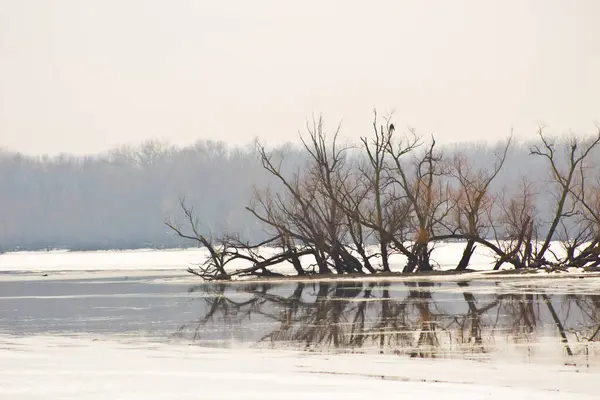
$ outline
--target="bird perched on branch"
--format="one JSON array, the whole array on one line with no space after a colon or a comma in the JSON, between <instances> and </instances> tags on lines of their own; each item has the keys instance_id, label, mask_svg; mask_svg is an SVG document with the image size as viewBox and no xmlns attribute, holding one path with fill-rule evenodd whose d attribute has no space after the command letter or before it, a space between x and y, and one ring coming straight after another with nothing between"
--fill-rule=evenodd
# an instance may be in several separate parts
<instances>
[{"instance_id":1,"label":"bird perched on branch","mask_svg":"<svg viewBox=\"0 0 600 400\"><path fill-rule=\"evenodd\" d=\"M393 123L390 124L388 129L390 133L394 131L395 129L395 127Z\"/></svg>"}]
</instances>

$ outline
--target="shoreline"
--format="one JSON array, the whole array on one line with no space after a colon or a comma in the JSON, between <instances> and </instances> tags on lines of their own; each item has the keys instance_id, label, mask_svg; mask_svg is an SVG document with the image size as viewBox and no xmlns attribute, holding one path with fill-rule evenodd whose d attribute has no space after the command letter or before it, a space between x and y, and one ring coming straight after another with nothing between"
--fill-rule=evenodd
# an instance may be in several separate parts
<instances>
[{"instance_id":1,"label":"shoreline","mask_svg":"<svg viewBox=\"0 0 600 400\"><path fill-rule=\"evenodd\" d=\"M316 282L439 282L504 281L521 281L529 279L533 280L588 279L600 279L600 271L576 272L549 272L542 270L524 270L518 273L513 270L493 271L439 271L420 273L410 273L394 272L374 274L324 275L257 277L250 277L243 279L205 281L183 269L164 268L162 269L136 269L68 270L37 271L17 270L8 270L0 271L0 282L29 281L94 280L110 279L121 280L157 279L164 283L178 284L215 285L270 284L289 283Z\"/></svg>"}]
</instances>

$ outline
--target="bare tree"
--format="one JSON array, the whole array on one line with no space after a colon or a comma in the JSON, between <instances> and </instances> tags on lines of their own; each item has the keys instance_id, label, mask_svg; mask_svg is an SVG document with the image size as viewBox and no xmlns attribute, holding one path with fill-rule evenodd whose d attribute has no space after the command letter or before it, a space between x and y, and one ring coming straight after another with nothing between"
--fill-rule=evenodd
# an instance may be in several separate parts
<instances>
[{"instance_id":1,"label":"bare tree","mask_svg":"<svg viewBox=\"0 0 600 400\"><path fill-rule=\"evenodd\" d=\"M570 232L565 226L563 229L563 244L566 255L566 261L570 266L583 267L585 266L594 267L600 266L600 169L598 165L593 165L586 168L582 162L578 172L577 184L571 191L575 204L575 230Z\"/></svg>"},{"instance_id":2,"label":"bare tree","mask_svg":"<svg viewBox=\"0 0 600 400\"><path fill-rule=\"evenodd\" d=\"M406 235L402 232L409 224L411 205L406 196L398 189L390 172L388 150L394 139L395 129L390 117L384 119L384 124L379 125L376 110L374 114L373 129L374 137L370 139L366 137L361 138L362 147L365 157L361 159L356 169L357 179L345 187L341 199L341 206L350 217L360 225L375 233L378 244L384 272L390 272L389 257L389 251L392 243L406 255L412 254L400 239ZM401 155L408 154L419 146L419 139L415 134L401 139L397 145L397 154Z\"/></svg>"},{"instance_id":3,"label":"bare tree","mask_svg":"<svg viewBox=\"0 0 600 400\"><path fill-rule=\"evenodd\" d=\"M209 235L200 233L200 220L195 216L193 207L187 206L185 202L185 198L180 199L180 205L184 215L187 226L192 232L186 233L179 222L172 220L165 221L165 224L178 235L183 238L197 242L198 245L207 249L209 256L205 262L199 266L198 271L188 267L188 272L197 275L206 280L229 280L230 276L225 269L226 264L232 259L227 254L225 244L215 244L213 238Z\"/></svg>"},{"instance_id":4,"label":"bare tree","mask_svg":"<svg viewBox=\"0 0 600 400\"><path fill-rule=\"evenodd\" d=\"M253 215L268 226L299 242L303 246L312 248L320 275L330 273L329 259L336 273L362 272L362 263L347 250L345 241L348 231L348 219L338 201L349 173L345 166L345 148L338 146L339 126L329 144L324 129L322 118L313 121L312 126L307 126L308 139L301 138L306 151L310 156L308 165L304 170L296 172L292 177L286 177L282 172L281 162L276 162L263 146L257 144L259 154L264 168L280 181L284 189L284 194L274 194L268 191L256 192L255 201L247 208Z\"/></svg>"},{"instance_id":5,"label":"bare tree","mask_svg":"<svg viewBox=\"0 0 600 400\"><path fill-rule=\"evenodd\" d=\"M512 135L494 151L493 166L479 168L461 151L448 158L438 147L434 138L426 141L412 130L398 135L390 116L380 122L375 111L372 137L361 137L361 146L352 149L339 144L339 125L331 137L326 134L322 118L314 119L307 127L307 134L300 137L307 163L290 174L284 167L284 156L268 151L260 143L256 143L256 154L266 172L277 181L278 189L254 189L254 198L247 209L263 226L268 239L256 244L241 240L237 235L226 235L216 240L201 233L192 209L182 201L180 205L191 233L185 233L179 224L167 220L167 225L181 237L194 240L209 251L207 261L192 272L207 279L226 279L251 275L268 276L280 274L271 267L289 262L299 276L314 273L323 274L378 273L371 260L380 255L383 272L392 272L389 257L394 251L408 258L403 273L432 271L435 261L431 256L437 244L447 240L465 240L466 244L455 270L464 271L469 265L476 246L480 245L492 251L496 259L494 270L509 262L517 269L532 267L564 268L569 266L590 267L600 266L600 175L590 161L590 155L600 142L600 131L591 139L569 138L564 156L557 152L555 142L539 130L540 143L531 147L530 154L543 160L552 174L547 188L554 199L554 209L546 230L537 208L539 203L534 183L523 179L516 193L510 187L495 193L492 188L504 165L512 142ZM566 256L558 255L549 245L556 238L561 240ZM226 269L232 260L243 260L250 264L247 268ZM275 254L267 258L260 249L266 245L275 247ZM303 256L314 259L314 266L300 261ZM547 260L546 254L553 254L554 262ZM374 242L376 250L368 249Z\"/></svg>"},{"instance_id":6,"label":"bare tree","mask_svg":"<svg viewBox=\"0 0 600 400\"><path fill-rule=\"evenodd\" d=\"M520 184L519 192L509 197L503 194L499 198L498 207L489 211L489 218L496 242L500 251L496 252L498 256L494 269L498 269L505 263L510 263L517 269L529 266L532 262L534 249L538 231L537 216L534 202L535 196L532 183L524 179Z\"/></svg>"},{"instance_id":7,"label":"bare tree","mask_svg":"<svg viewBox=\"0 0 600 400\"><path fill-rule=\"evenodd\" d=\"M271 256L266 256L263 252L265 246L287 242L280 234L256 244L241 241L236 235L225 235L217 239L213 239L212 235L201 232L199 219L195 216L193 207L187 206L183 198L180 203L187 227L192 232L186 232L179 222L172 220L168 220L164 223L182 238L194 241L201 247L206 248L208 256L204 262L195 268L188 268L188 272L198 276L205 280L230 280L235 277L252 276L281 276L283 274L271 271L270 267L289 261L300 275L304 274L299 261L300 257L314 254L313 249L304 249L299 251L295 248L283 247L283 251L278 252ZM251 265L245 268L228 269L228 264L235 260L242 260Z\"/></svg>"},{"instance_id":8,"label":"bare tree","mask_svg":"<svg viewBox=\"0 0 600 400\"><path fill-rule=\"evenodd\" d=\"M576 189L578 173L583 166L587 158L595 147L600 143L600 128L592 139L583 141L576 137L571 137L565 149L566 167L561 167L559 154L557 154L555 141L547 136L540 127L538 134L541 141L541 145L536 145L531 148L531 154L543 158L551 173L551 194L555 201L554 214L542 245L540 249L536 251L535 259L538 264L546 263L545 256L560 224L566 219L576 215L576 202L569 197ZM575 200L579 199L575 195Z\"/></svg>"},{"instance_id":9,"label":"bare tree","mask_svg":"<svg viewBox=\"0 0 600 400\"><path fill-rule=\"evenodd\" d=\"M475 249L476 238L486 238L490 225L486 218L495 203L495 196L490 193L490 186L503 167L512 139L512 134L502 149L494 154L496 159L492 170L482 169L475 170L470 164L465 154L455 154L452 166L452 175L456 180L458 184L456 189L451 190L453 205L451 213L452 218L450 230L454 233L459 233L468 239L462 256L455 270L465 270L468 266L472 255Z\"/></svg>"},{"instance_id":10,"label":"bare tree","mask_svg":"<svg viewBox=\"0 0 600 400\"><path fill-rule=\"evenodd\" d=\"M436 150L436 140L432 137L430 142L421 154L415 154L418 145L408 146L412 150L407 152L405 147L389 142L386 151L391 160L389 169L393 184L400 194L401 198L406 200L410 206L412 216L410 230L411 237L401 237L394 241L394 245L409 241L412 243L409 249L402 245L398 249L408 257L408 262L403 272L424 271L431 271L430 254L433 249L429 246L441 222L446 218L451 207L447 177L448 171L443 162L442 153ZM406 161L407 156L412 156L412 160ZM417 138L411 143L418 143Z\"/></svg>"}]
</instances>

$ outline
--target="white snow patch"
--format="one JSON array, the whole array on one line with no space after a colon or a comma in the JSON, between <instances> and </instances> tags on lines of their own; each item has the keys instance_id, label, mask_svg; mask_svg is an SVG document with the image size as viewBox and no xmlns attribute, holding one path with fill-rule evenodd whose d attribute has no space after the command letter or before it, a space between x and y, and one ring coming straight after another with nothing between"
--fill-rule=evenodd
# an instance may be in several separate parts
<instances>
[{"instance_id":1,"label":"white snow patch","mask_svg":"<svg viewBox=\"0 0 600 400\"><path fill-rule=\"evenodd\" d=\"M178 283L186 284L199 281L198 277L187 273L187 269L203 263L207 257L207 250L200 248L159 250L147 249L138 250L74 252L65 251L19 252L11 252L0 255L0 281L51 279L93 279L121 277L162 279L161 282ZM400 277L384 278L388 280L423 280L446 281L485 279L492 271L494 258L488 249L478 246L474 254L469 268L476 271L469 274L440 276L431 276L416 274L411 277ZM437 243L432 258L437 270L450 270L454 269L462 254L464 243L457 242ZM525 274L510 277L528 280L535 277L592 276L600 276L599 273L584 273L581 269L573 268L566 272L547 273L544 269L532 274ZM401 271L406 261L402 255L395 254L390 256L391 271ZM272 268L273 271L294 276L295 272L290 263L284 263ZM248 263L243 260L236 260L227 265L230 270L248 267ZM382 280L380 276L365 275L365 280ZM266 256L275 252L271 247L262 249ZM376 268L380 267L378 258L373 258L372 262ZM307 264L311 262L305 256L302 261ZM340 277L333 276L326 279L339 279ZM501 278L495 274L494 278Z\"/></svg>"},{"instance_id":2,"label":"white snow patch","mask_svg":"<svg viewBox=\"0 0 600 400\"><path fill-rule=\"evenodd\" d=\"M148 249L140 250L75 252L61 251L37 252L9 252L0 256L0 271L13 271L36 272L98 270L152 270L175 269L184 270L203 261L207 255L205 249L197 248L181 249L159 250Z\"/></svg>"},{"instance_id":3,"label":"white snow patch","mask_svg":"<svg viewBox=\"0 0 600 400\"><path fill-rule=\"evenodd\" d=\"M409 359L397 356L353 354L330 354L324 355L290 351L235 349L213 349L171 344L129 343L113 340L45 336L20 338L0 335L0 398L15 400L61 399L91 400L96 399L261 399L342 399L347 400L373 398L374 393L381 398L401 398L405 395L411 398L472 399L596 399L599 375L597 371L578 371L570 367L523 364L486 363L470 361Z\"/></svg>"}]
</instances>

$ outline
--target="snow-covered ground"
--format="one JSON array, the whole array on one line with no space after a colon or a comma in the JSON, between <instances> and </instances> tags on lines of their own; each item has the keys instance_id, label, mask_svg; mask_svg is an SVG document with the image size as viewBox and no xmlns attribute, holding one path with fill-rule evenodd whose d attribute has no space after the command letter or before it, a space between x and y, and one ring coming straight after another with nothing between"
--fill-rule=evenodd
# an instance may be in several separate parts
<instances>
[{"instance_id":1,"label":"snow-covered ground","mask_svg":"<svg viewBox=\"0 0 600 400\"><path fill-rule=\"evenodd\" d=\"M80 279L86 277L124 277L149 276L169 278L174 282L178 280L185 283L198 281L198 277L193 276L186 272L187 268L201 264L206 260L207 250L199 248L177 249L157 250L153 249L79 252L62 251L10 252L0 255L0 281L13 280L38 279L41 274L47 279ZM437 270L451 270L455 268L462 254L464 243L439 243L433 252L432 261ZM459 279L473 279L484 278L486 274L492 272L494 257L487 249L477 248L471 260L470 269L478 272L469 276L464 276ZM401 271L406 262L403 256L397 254L390 257L392 271ZM272 268L274 271L290 275L296 275L293 268L288 262ZM227 265L232 269L248 267L244 260L236 260ZM436 276L434 280L457 280L456 276ZM416 279L420 280L433 278L415 275L414 277L404 277L399 279ZM574 276L582 273L582 270L574 268L567 275ZM600 276L596 273L586 273L585 276ZM548 275L545 271L538 271L542 277ZM553 251L560 253L557 242ZM267 254L273 250L266 247L263 251ZM377 266L377 258L371 261ZM530 279L531 275L524 278Z\"/></svg>"},{"instance_id":2,"label":"snow-covered ground","mask_svg":"<svg viewBox=\"0 0 600 400\"><path fill-rule=\"evenodd\" d=\"M206 256L205 250L197 248L179 249L159 250L149 249L114 251L98 251L82 252L60 251L10 252L0 255L0 271L22 271L41 272L64 271L105 271L116 270L120 271L151 270L176 270L183 271L187 268L203 261Z\"/></svg>"},{"instance_id":3,"label":"snow-covered ground","mask_svg":"<svg viewBox=\"0 0 600 400\"><path fill-rule=\"evenodd\" d=\"M39 272L58 271L105 270L165 270L182 269L202 263L206 259L207 253L205 249L196 248L178 249L156 250L152 249L78 252L62 251L10 252L0 255L0 271L35 271ZM440 269L451 269L455 267L462 254L464 243L439 243L433 253L434 264ZM484 250L474 254L470 268L477 269L489 269L493 262L492 254ZM390 260L392 265L400 269L405 262L405 258L399 255L392 255ZM231 263L232 268L246 266L245 262L240 260ZM284 265L279 266L285 272L293 273L293 267ZM265 248L264 252L271 252L270 248Z\"/></svg>"},{"instance_id":4,"label":"snow-covered ground","mask_svg":"<svg viewBox=\"0 0 600 400\"><path fill-rule=\"evenodd\" d=\"M329 400L342 399L399 398L476 399L597 399L600 374L562 367L534 365L418 360L389 356L351 354L325 355L288 351L227 349L210 349L191 346L126 343L103 339L99 340L53 337L0 337L0 398L14 400L75 399L79 400L132 399L150 400L159 399L325 399Z\"/></svg>"}]
</instances>

